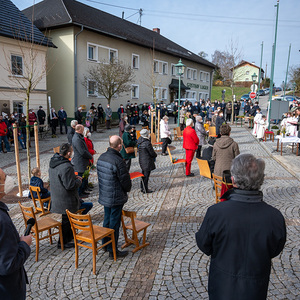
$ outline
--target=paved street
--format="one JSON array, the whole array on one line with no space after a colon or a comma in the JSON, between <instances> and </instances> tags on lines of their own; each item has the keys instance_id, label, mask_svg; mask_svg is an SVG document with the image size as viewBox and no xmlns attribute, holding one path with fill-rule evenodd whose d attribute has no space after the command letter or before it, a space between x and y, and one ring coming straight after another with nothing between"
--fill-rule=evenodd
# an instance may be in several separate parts
<instances>
[{"instance_id":1,"label":"paved street","mask_svg":"<svg viewBox=\"0 0 300 300\"><path fill-rule=\"evenodd\" d=\"M127 257L114 262L108 258L108 254L100 251L97 257L97 275L92 274L92 251L80 249L79 266L76 271L74 249L58 250L56 244L50 245L47 239L40 243L39 261L35 263L35 241L32 246L32 253L25 265L30 281L27 290L27 299L169 299L208 299L207 289L209 258L199 251L196 245L194 235L201 223L207 208L215 203L215 196L209 179L200 179L197 163L193 161L192 170L197 176L193 178L186 178L181 167L177 168L170 179L171 163L169 157L158 156L156 163L157 168L151 175L149 185L154 193L145 195L140 193L139 182L135 179L125 209L136 211L139 219L151 223L146 236L151 245L134 254L130 253ZM279 209L285 217L287 226L287 243L281 255L274 259L269 288L268 299L300 299L300 276L299 253L300 238L299 199L300 186L299 180L300 161L288 146L282 156L272 152L276 147L276 142L258 143L246 127L232 127L232 136L239 145L241 153L249 152L266 161L266 178L263 186L264 200ZM65 135L55 139L47 138L40 143L41 153L42 175L44 182L48 180L48 162L53 153L52 148L67 140ZM97 201L98 192L96 187L88 200L95 204L90 213L94 224L101 225L104 213L103 208ZM118 132L117 128L103 133L91 134L98 154L104 152L108 145L108 136ZM15 176L16 170L13 154L1 154L0 166L9 174ZM24 224L19 207L15 204L9 204L11 216L19 232L24 232ZM180 158L184 155L179 142L173 142L176 149L171 153L176 157ZM140 171L138 160L133 159L131 171ZM91 174L90 181L97 184L96 172ZM22 173L26 175L26 162L22 161ZM123 233L120 233L120 245L124 242ZM25 158L25 153L21 153L21 158ZM29 201L23 203L33 205ZM58 215L51 215L59 219ZM99 154L94 158L97 161Z\"/></svg>"}]
</instances>

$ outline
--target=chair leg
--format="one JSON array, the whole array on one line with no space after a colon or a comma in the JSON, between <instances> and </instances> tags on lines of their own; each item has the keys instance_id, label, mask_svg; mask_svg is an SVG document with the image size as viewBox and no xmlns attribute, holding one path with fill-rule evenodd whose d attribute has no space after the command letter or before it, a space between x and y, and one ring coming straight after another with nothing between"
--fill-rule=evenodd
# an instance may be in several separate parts
<instances>
[{"instance_id":1,"label":"chair leg","mask_svg":"<svg viewBox=\"0 0 300 300\"><path fill-rule=\"evenodd\" d=\"M62 252L64 249L64 245L62 231L62 226L60 225L58 226L59 232L60 241L61 247Z\"/></svg>"},{"instance_id":2,"label":"chair leg","mask_svg":"<svg viewBox=\"0 0 300 300\"><path fill-rule=\"evenodd\" d=\"M38 261L39 253L39 233L36 233L36 237L35 235L36 239L36 263Z\"/></svg>"},{"instance_id":3,"label":"chair leg","mask_svg":"<svg viewBox=\"0 0 300 300\"><path fill-rule=\"evenodd\" d=\"M49 238L50 244L52 244L52 240L51 229L48 229Z\"/></svg>"},{"instance_id":4,"label":"chair leg","mask_svg":"<svg viewBox=\"0 0 300 300\"><path fill-rule=\"evenodd\" d=\"M111 235L112 250L113 250L114 261L116 261L117 257L116 252L116 247L115 242L114 231Z\"/></svg>"},{"instance_id":5,"label":"chair leg","mask_svg":"<svg viewBox=\"0 0 300 300\"><path fill-rule=\"evenodd\" d=\"M96 246L97 245L93 244L93 274L96 275L96 257L97 251Z\"/></svg>"},{"instance_id":6,"label":"chair leg","mask_svg":"<svg viewBox=\"0 0 300 300\"><path fill-rule=\"evenodd\" d=\"M146 242L146 234L147 228L145 228L143 234L143 244L147 243Z\"/></svg>"},{"instance_id":7,"label":"chair leg","mask_svg":"<svg viewBox=\"0 0 300 300\"><path fill-rule=\"evenodd\" d=\"M78 247L78 243L76 239L74 239L75 245L75 269L79 268L78 267L78 249L79 251Z\"/></svg>"}]
</instances>

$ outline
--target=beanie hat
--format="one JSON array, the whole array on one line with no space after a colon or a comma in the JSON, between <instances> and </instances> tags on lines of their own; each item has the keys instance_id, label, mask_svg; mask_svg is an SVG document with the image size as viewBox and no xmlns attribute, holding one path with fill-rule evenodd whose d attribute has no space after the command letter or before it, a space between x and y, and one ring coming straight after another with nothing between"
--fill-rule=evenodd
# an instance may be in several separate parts
<instances>
[{"instance_id":1,"label":"beanie hat","mask_svg":"<svg viewBox=\"0 0 300 300\"><path fill-rule=\"evenodd\" d=\"M146 129L142 129L140 132L140 136L144 138L148 138L149 136L149 131Z\"/></svg>"}]
</instances>

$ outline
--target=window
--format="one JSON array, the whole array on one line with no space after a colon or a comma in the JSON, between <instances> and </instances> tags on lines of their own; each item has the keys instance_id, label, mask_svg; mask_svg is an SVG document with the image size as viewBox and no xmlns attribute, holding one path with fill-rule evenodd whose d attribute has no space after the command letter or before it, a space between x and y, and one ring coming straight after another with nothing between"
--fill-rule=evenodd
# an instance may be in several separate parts
<instances>
[{"instance_id":1,"label":"window","mask_svg":"<svg viewBox=\"0 0 300 300\"><path fill-rule=\"evenodd\" d=\"M206 93L204 93L204 100L206 101L208 98L208 94Z\"/></svg>"},{"instance_id":2,"label":"window","mask_svg":"<svg viewBox=\"0 0 300 300\"><path fill-rule=\"evenodd\" d=\"M157 73L159 72L159 62L155 60L154 63L154 72Z\"/></svg>"},{"instance_id":3,"label":"window","mask_svg":"<svg viewBox=\"0 0 300 300\"><path fill-rule=\"evenodd\" d=\"M159 88L157 87L153 87L153 99L159 100Z\"/></svg>"},{"instance_id":4,"label":"window","mask_svg":"<svg viewBox=\"0 0 300 300\"><path fill-rule=\"evenodd\" d=\"M246 75L249 75L249 71L246 71Z\"/></svg>"},{"instance_id":5,"label":"window","mask_svg":"<svg viewBox=\"0 0 300 300\"><path fill-rule=\"evenodd\" d=\"M191 79L191 70L189 67L187 70L187 79Z\"/></svg>"},{"instance_id":6,"label":"window","mask_svg":"<svg viewBox=\"0 0 300 300\"><path fill-rule=\"evenodd\" d=\"M197 80L197 70L193 70L193 80Z\"/></svg>"},{"instance_id":7,"label":"window","mask_svg":"<svg viewBox=\"0 0 300 300\"><path fill-rule=\"evenodd\" d=\"M131 98L134 99L138 99L139 97L139 85L132 85Z\"/></svg>"},{"instance_id":8,"label":"window","mask_svg":"<svg viewBox=\"0 0 300 300\"><path fill-rule=\"evenodd\" d=\"M132 68L134 69L138 69L139 67L139 55L133 54L132 55Z\"/></svg>"},{"instance_id":9,"label":"window","mask_svg":"<svg viewBox=\"0 0 300 300\"><path fill-rule=\"evenodd\" d=\"M22 57L20 56L15 55L11 55L12 72L12 75L17 75L22 76L23 74L23 68Z\"/></svg>"},{"instance_id":10,"label":"window","mask_svg":"<svg viewBox=\"0 0 300 300\"><path fill-rule=\"evenodd\" d=\"M209 82L209 73L206 73L206 81Z\"/></svg>"},{"instance_id":11,"label":"window","mask_svg":"<svg viewBox=\"0 0 300 300\"><path fill-rule=\"evenodd\" d=\"M195 91L191 91L190 93L190 97L194 99L196 99L196 92Z\"/></svg>"},{"instance_id":12,"label":"window","mask_svg":"<svg viewBox=\"0 0 300 300\"><path fill-rule=\"evenodd\" d=\"M117 59L117 51L113 50L110 49L109 52L109 61L112 62Z\"/></svg>"},{"instance_id":13,"label":"window","mask_svg":"<svg viewBox=\"0 0 300 300\"><path fill-rule=\"evenodd\" d=\"M174 64L171 64L171 70L172 76L176 76L177 74L176 73L176 69Z\"/></svg>"},{"instance_id":14,"label":"window","mask_svg":"<svg viewBox=\"0 0 300 300\"><path fill-rule=\"evenodd\" d=\"M200 75L199 78L200 76L200 81L203 81L203 72L200 71Z\"/></svg>"},{"instance_id":15,"label":"window","mask_svg":"<svg viewBox=\"0 0 300 300\"><path fill-rule=\"evenodd\" d=\"M190 92L188 90L186 93L186 98L190 98Z\"/></svg>"},{"instance_id":16,"label":"window","mask_svg":"<svg viewBox=\"0 0 300 300\"><path fill-rule=\"evenodd\" d=\"M202 94L203 93L199 92L199 98L198 98L200 102L202 99Z\"/></svg>"},{"instance_id":17,"label":"window","mask_svg":"<svg viewBox=\"0 0 300 300\"><path fill-rule=\"evenodd\" d=\"M88 81L88 96L96 96L96 82L94 81Z\"/></svg>"},{"instance_id":18,"label":"window","mask_svg":"<svg viewBox=\"0 0 300 300\"><path fill-rule=\"evenodd\" d=\"M96 52L97 47L92 45L88 45L88 60L98 61L97 60L97 50Z\"/></svg>"},{"instance_id":19,"label":"window","mask_svg":"<svg viewBox=\"0 0 300 300\"><path fill-rule=\"evenodd\" d=\"M162 100L166 100L167 98L167 89L166 88L162 88L162 94L161 92L162 96Z\"/></svg>"},{"instance_id":20,"label":"window","mask_svg":"<svg viewBox=\"0 0 300 300\"><path fill-rule=\"evenodd\" d=\"M245 81L249 81L249 78L245 78Z\"/></svg>"},{"instance_id":21,"label":"window","mask_svg":"<svg viewBox=\"0 0 300 300\"><path fill-rule=\"evenodd\" d=\"M168 74L168 63L163 63L162 66L163 74Z\"/></svg>"}]
</instances>

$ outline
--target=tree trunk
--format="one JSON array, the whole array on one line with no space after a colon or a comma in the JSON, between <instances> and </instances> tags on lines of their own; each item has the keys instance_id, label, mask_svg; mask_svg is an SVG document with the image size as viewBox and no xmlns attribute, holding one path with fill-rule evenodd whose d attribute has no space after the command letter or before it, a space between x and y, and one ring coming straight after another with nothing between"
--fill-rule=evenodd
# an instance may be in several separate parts
<instances>
[{"instance_id":1,"label":"tree trunk","mask_svg":"<svg viewBox=\"0 0 300 300\"><path fill-rule=\"evenodd\" d=\"M28 89L26 92L26 138L27 162L28 167L27 171L28 177L28 184L30 183L31 173L31 169L30 152L30 146L29 148L30 140L30 136L29 119L29 107L30 93Z\"/></svg>"}]
</instances>

